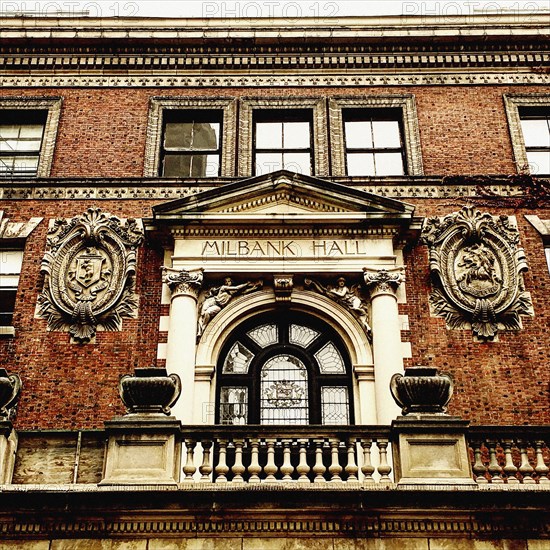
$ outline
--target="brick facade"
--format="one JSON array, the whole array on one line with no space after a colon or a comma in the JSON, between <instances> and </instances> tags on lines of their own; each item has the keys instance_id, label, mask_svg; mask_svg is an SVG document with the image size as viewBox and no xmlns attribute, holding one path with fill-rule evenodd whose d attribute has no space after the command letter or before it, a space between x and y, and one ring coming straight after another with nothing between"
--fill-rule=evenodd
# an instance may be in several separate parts
<instances>
[{"instance_id":1,"label":"brick facade","mask_svg":"<svg viewBox=\"0 0 550 550\"><path fill-rule=\"evenodd\" d=\"M504 176L516 173L503 97L504 93L550 93L550 85L502 85L474 83L469 85L336 86L268 87L129 87L125 89L89 87L3 87L0 97L61 97L63 103L50 179L28 184L31 189L62 187L75 181L96 190L114 181L136 180L132 185L150 185L152 180L142 180L150 101L152 97L237 98L313 98L354 97L391 94L414 94L417 111L424 175L437 183L442 176L479 174ZM162 309L160 268L163 264L163 250L152 242L145 243L138 255L137 292L139 296L139 318L123 320L123 332L99 332L92 344L69 344L67 333L46 331L46 321L34 317L37 298L44 282L40 270L49 220L58 217L71 218L93 205L120 217L150 218L153 206L164 202L161 192L146 199L90 200L13 199L5 192L0 207L12 222L23 222L36 215L45 219L27 240L14 317L16 337L0 339L0 360L7 370L21 374L25 388L17 411L16 428L95 428L122 410L115 388L119 377L137 366L160 365L156 346L166 338L158 329ZM437 366L452 375L456 383L451 412L469 418L474 423L536 424L550 421L547 366L550 360L550 348L547 335L550 306L547 299L550 278L540 235L523 217L536 212L542 219L550 218L548 202L535 209L518 207L518 200L455 196L428 198L430 182L424 182L418 195L404 190L399 199L415 205L417 216L444 216L469 203L493 214L515 215L530 269L525 276L525 286L531 292L536 317L523 319L523 331L499 333L498 342L476 343L468 330L446 330L444 320L429 315L428 298L430 287L427 248L417 242L406 246L404 255L407 272L407 302L400 305L400 312L409 317L409 327L401 336L412 345L412 359L406 359L406 365L425 364ZM222 186L223 180L205 183L189 182L171 183L173 190ZM386 183L350 180L346 184L364 189L378 189ZM223 137L239 143L239 135Z\"/></svg>"}]
</instances>

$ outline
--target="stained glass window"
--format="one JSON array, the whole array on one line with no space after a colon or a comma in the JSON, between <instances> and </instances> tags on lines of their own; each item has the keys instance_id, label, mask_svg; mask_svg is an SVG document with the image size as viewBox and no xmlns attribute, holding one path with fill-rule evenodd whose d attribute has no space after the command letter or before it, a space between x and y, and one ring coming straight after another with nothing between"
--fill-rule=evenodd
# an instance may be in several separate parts
<instances>
[{"instance_id":1,"label":"stained glass window","mask_svg":"<svg viewBox=\"0 0 550 550\"><path fill-rule=\"evenodd\" d=\"M228 386L222 388L220 394L220 424L243 425L247 423L248 409L248 389L245 387L232 387Z\"/></svg>"},{"instance_id":2,"label":"stained glass window","mask_svg":"<svg viewBox=\"0 0 550 550\"><path fill-rule=\"evenodd\" d=\"M307 424L309 420L309 414L307 372L305 365L297 358L291 355L278 355L268 360L263 366L261 372L260 423L265 424Z\"/></svg>"},{"instance_id":3,"label":"stained glass window","mask_svg":"<svg viewBox=\"0 0 550 550\"><path fill-rule=\"evenodd\" d=\"M322 420L322 424L344 424L342 425L349 424L349 405L348 388L344 386L325 386L321 388L321 398Z\"/></svg>"},{"instance_id":4,"label":"stained glass window","mask_svg":"<svg viewBox=\"0 0 550 550\"><path fill-rule=\"evenodd\" d=\"M240 342L236 342L231 348L225 360L222 372L225 373L233 373L238 374L247 373L251 361L254 355Z\"/></svg>"},{"instance_id":5,"label":"stained glass window","mask_svg":"<svg viewBox=\"0 0 550 550\"><path fill-rule=\"evenodd\" d=\"M319 363L320 372L324 374L341 373L345 373L345 367L341 356L339 352L332 342L329 342L314 354Z\"/></svg>"},{"instance_id":6,"label":"stained glass window","mask_svg":"<svg viewBox=\"0 0 550 550\"><path fill-rule=\"evenodd\" d=\"M278 327L274 324L264 324L248 332L247 334L254 342L260 346L265 347L277 343L278 339Z\"/></svg>"},{"instance_id":7,"label":"stained glass window","mask_svg":"<svg viewBox=\"0 0 550 550\"><path fill-rule=\"evenodd\" d=\"M320 333L308 327L300 325L292 324L290 326L290 332L289 339L290 343L298 345L306 349L317 337Z\"/></svg>"},{"instance_id":8,"label":"stained glass window","mask_svg":"<svg viewBox=\"0 0 550 550\"><path fill-rule=\"evenodd\" d=\"M232 334L222 349L218 374L218 422L225 424L284 424L288 425L317 424L348 424L353 422L351 380L351 370L343 342L329 325L301 313L288 311L262 314L248 320Z\"/></svg>"}]
</instances>

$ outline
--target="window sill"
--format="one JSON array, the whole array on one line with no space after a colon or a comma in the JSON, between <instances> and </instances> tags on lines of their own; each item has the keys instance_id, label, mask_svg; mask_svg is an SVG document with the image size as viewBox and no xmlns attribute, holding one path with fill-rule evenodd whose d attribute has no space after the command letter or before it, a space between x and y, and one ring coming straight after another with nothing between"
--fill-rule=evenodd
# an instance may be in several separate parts
<instances>
[{"instance_id":1,"label":"window sill","mask_svg":"<svg viewBox=\"0 0 550 550\"><path fill-rule=\"evenodd\" d=\"M0 326L0 338L9 337L14 337L15 335L15 328L12 326Z\"/></svg>"}]
</instances>

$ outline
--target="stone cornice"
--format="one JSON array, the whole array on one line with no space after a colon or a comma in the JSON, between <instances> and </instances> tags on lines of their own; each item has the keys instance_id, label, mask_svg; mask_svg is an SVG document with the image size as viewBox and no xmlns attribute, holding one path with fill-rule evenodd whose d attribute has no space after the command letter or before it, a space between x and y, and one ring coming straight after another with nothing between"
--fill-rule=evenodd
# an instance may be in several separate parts
<instances>
[{"instance_id":1,"label":"stone cornice","mask_svg":"<svg viewBox=\"0 0 550 550\"><path fill-rule=\"evenodd\" d=\"M523 69L530 70L548 66L550 58L546 51L517 51L508 51L503 48L496 51L459 51L453 48L443 52L436 49L427 52L407 51L385 47L373 52L363 52L364 48L350 47L319 48L309 52L305 48L300 51L280 52L275 49L266 52L244 51L218 53L206 51L200 52L170 51L159 49L157 53L143 54L139 52L127 54L92 52L81 55L66 53L52 53L45 51L27 54L3 52L0 56L1 74L16 75L33 71L45 71L64 74L83 74L100 70L119 71L125 75L155 74L159 75L176 74L186 71L206 70L215 73L244 69L270 73L277 68L302 70L335 69L382 71L399 69L424 72L428 68L432 70L467 69L468 73L475 69L492 68L501 71Z\"/></svg>"},{"instance_id":2,"label":"stone cornice","mask_svg":"<svg viewBox=\"0 0 550 550\"><path fill-rule=\"evenodd\" d=\"M38 18L4 17L0 23L2 37L12 41L17 38L32 39L47 39L50 43L55 40L117 40L146 39L150 40L191 39L206 41L224 39L251 39L258 42L275 40L279 43L286 41L320 40L331 43L345 38L351 41L409 36L411 40L441 38L448 41L449 37L456 36L488 39L492 37L509 38L515 36L533 35L542 37L548 34L547 13L530 12L525 14L496 12L476 15L428 15L325 17L321 16L292 18L285 17L201 18L187 18L115 17L99 18L93 17L65 18L43 17Z\"/></svg>"}]
</instances>

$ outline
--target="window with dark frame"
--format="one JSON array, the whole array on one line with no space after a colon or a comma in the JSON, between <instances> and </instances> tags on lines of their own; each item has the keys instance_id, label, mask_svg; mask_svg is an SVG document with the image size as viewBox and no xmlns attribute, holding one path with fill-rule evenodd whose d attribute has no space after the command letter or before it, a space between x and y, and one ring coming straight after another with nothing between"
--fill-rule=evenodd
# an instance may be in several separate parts
<instances>
[{"instance_id":1,"label":"window with dark frame","mask_svg":"<svg viewBox=\"0 0 550 550\"><path fill-rule=\"evenodd\" d=\"M160 175L164 177L187 178L195 178L216 177L220 176L221 156L221 138L223 114L222 110L165 110L164 114L160 169Z\"/></svg>"},{"instance_id":2,"label":"window with dark frame","mask_svg":"<svg viewBox=\"0 0 550 550\"><path fill-rule=\"evenodd\" d=\"M347 176L380 176L405 175L407 170L405 149L402 125L402 111L398 108L352 108L342 110L344 130L346 166Z\"/></svg>"},{"instance_id":3,"label":"window with dark frame","mask_svg":"<svg viewBox=\"0 0 550 550\"><path fill-rule=\"evenodd\" d=\"M540 107L519 107L520 122L526 154L529 166L529 170L531 174L550 174L550 108L542 106Z\"/></svg>"},{"instance_id":4,"label":"window with dark frame","mask_svg":"<svg viewBox=\"0 0 550 550\"><path fill-rule=\"evenodd\" d=\"M217 423L234 425L255 424L270 425L274 424L293 425L315 424L346 425L353 422L351 381L349 361L343 346L335 332L327 325L311 318L299 315L278 315L274 313L253 318L232 336L222 351L217 386Z\"/></svg>"},{"instance_id":5,"label":"window with dark frame","mask_svg":"<svg viewBox=\"0 0 550 550\"><path fill-rule=\"evenodd\" d=\"M13 315L15 308L16 295L18 286L23 256L23 250L16 250L0 249L0 327L12 326L13 322Z\"/></svg>"},{"instance_id":6,"label":"window with dark frame","mask_svg":"<svg viewBox=\"0 0 550 550\"><path fill-rule=\"evenodd\" d=\"M11 110L0 110L0 177L33 177L37 175L47 115L47 111L27 109L23 110Z\"/></svg>"},{"instance_id":7,"label":"window with dark frame","mask_svg":"<svg viewBox=\"0 0 550 550\"><path fill-rule=\"evenodd\" d=\"M255 175L260 175L283 169L302 174L309 175L313 173L312 124L312 115L311 110L298 109L266 110L261 109L254 112L254 155L253 162Z\"/></svg>"}]
</instances>

